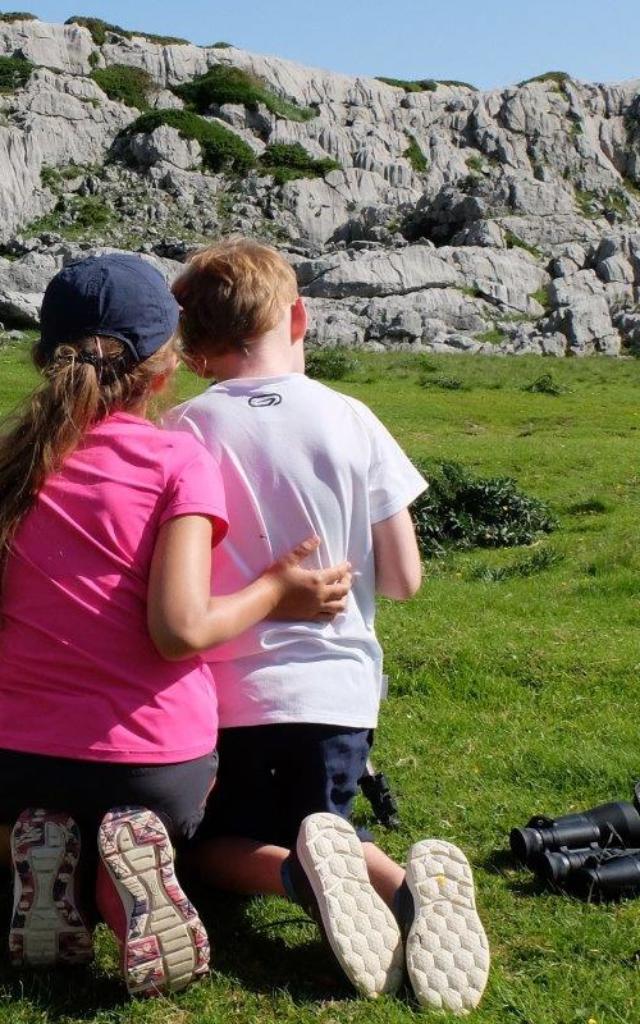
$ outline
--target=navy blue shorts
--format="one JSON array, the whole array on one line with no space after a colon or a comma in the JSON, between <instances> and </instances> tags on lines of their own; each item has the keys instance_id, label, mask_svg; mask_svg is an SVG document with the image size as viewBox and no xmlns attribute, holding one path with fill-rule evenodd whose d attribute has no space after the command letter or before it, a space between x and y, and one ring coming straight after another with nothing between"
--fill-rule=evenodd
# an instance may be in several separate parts
<instances>
[{"instance_id":1,"label":"navy blue shorts","mask_svg":"<svg viewBox=\"0 0 640 1024\"><path fill-rule=\"evenodd\" d=\"M369 754L373 737L373 730L313 724L288 723L271 725L227 728L220 731L218 741L219 769L215 787L208 801L204 819L196 835L196 840L223 836L240 836L289 848L294 846L300 824L307 815L317 812L330 812L348 819ZM364 841L372 838L369 833L358 832Z\"/></svg>"}]
</instances>

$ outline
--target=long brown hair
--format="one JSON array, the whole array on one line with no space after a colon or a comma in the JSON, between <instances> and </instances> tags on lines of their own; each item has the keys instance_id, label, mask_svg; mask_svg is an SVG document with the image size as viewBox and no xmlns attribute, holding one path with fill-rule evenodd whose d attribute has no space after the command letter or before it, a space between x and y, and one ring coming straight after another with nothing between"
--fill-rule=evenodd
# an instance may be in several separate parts
<instances>
[{"instance_id":1,"label":"long brown hair","mask_svg":"<svg viewBox=\"0 0 640 1024\"><path fill-rule=\"evenodd\" d=\"M154 381L170 376L176 364L177 343L173 338L143 362L134 362L123 343L115 339L96 336L72 343L59 345L52 354L45 351L40 341L35 344L31 357L45 379L10 418L0 436L0 597L2 590L4 571L12 540L20 523L34 504L46 478L60 469L65 459L78 445L89 428L116 410L126 411L142 406L152 393Z\"/></svg>"}]
</instances>

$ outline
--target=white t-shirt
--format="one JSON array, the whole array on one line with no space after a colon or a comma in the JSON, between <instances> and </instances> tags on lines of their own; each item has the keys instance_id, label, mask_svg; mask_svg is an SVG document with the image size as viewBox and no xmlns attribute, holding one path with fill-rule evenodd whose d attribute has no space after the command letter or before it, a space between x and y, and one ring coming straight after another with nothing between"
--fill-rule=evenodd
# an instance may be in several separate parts
<instances>
[{"instance_id":1,"label":"white t-shirt","mask_svg":"<svg viewBox=\"0 0 640 1024\"><path fill-rule=\"evenodd\" d=\"M374 632L375 588L372 524L389 518L410 504L428 485L374 414L364 405L296 372L275 377L228 379L170 412L165 425L194 432L220 463L230 520L229 533L215 550L212 590L217 595L233 592L249 584L274 561L312 533L322 537L322 546L304 565L324 567L349 559L356 574L346 611L330 623L265 621L209 653L218 693L220 727L296 722L372 728L377 724L381 682L382 653Z\"/></svg>"}]
</instances>

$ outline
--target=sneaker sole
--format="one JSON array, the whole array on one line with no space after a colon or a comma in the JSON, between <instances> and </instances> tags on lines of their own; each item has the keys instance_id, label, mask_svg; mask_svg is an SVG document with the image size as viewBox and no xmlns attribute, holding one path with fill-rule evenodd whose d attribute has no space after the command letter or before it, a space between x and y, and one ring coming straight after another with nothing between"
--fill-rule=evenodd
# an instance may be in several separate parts
<instances>
[{"instance_id":1,"label":"sneaker sole","mask_svg":"<svg viewBox=\"0 0 640 1024\"><path fill-rule=\"evenodd\" d=\"M99 829L98 845L101 858L121 901L126 914L126 933L123 939L123 970L127 989L131 995L147 996L182 990L193 980L207 973L209 964L209 941L205 930L194 908L183 892L174 873L173 850L164 825L156 815L147 810L123 808L106 814Z\"/></svg>"},{"instance_id":2,"label":"sneaker sole","mask_svg":"<svg viewBox=\"0 0 640 1024\"><path fill-rule=\"evenodd\" d=\"M401 934L394 916L370 883L361 843L352 827L347 821L329 813L318 813L305 818L299 831L296 853L312 888L320 913L325 934L333 953L347 977L359 992L368 997L395 992L403 980L403 955Z\"/></svg>"},{"instance_id":3,"label":"sneaker sole","mask_svg":"<svg viewBox=\"0 0 640 1024\"><path fill-rule=\"evenodd\" d=\"M414 845L410 851L406 869L406 881L413 900L414 920L407 936L405 953L408 975L418 1001L422 1006L448 1010L460 1015L468 1013L480 1002L489 974L490 954L486 934L476 910L472 870L464 854L454 845L438 840L426 840Z\"/></svg>"},{"instance_id":4,"label":"sneaker sole","mask_svg":"<svg viewBox=\"0 0 640 1024\"><path fill-rule=\"evenodd\" d=\"M75 872L80 856L80 834L76 823L66 814L37 809L24 811L17 820L11 835L11 851L14 868L14 900L9 936L10 959L15 966L78 965L88 963L93 957L92 935L82 919L75 900Z\"/></svg>"}]
</instances>

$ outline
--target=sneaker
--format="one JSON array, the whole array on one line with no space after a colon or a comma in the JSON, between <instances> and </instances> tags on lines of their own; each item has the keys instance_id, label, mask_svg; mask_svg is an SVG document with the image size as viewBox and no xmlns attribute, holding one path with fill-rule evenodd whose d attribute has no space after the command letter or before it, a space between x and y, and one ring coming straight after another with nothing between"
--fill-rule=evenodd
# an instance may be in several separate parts
<instances>
[{"instance_id":1,"label":"sneaker","mask_svg":"<svg viewBox=\"0 0 640 1024\"><path fill-rule=\"evenodd\" d=\"M14 903L9 935L10 958L13 964L19 966L79 965L89 962L93 956L92 936L78 906L76 869L79 861L81 844L78 826L68 814L39 809L27 809L21 813L14 826L11 836L11 852L14 871Z\"/></svg>"},{"instance_id":2,"label":"sneaker","mask_svg":"<svg viewBox=\"0 0 640 1024\"><path fill-rule=\"evenodd\" d=\"M164 825L154 813L144 808L127 807L112 810L103 818L98 835L99 863L97 885L97 904L104 919L121 944L125 984L131 995L148 996L182 990L193 980L207 973L209 962L209 941L198 914L181 889L175 874L173 849Z\"/></svg>"},{"instance_id":3,"label":"sneaker","mask_svg":"<svg viewBox=\"0 0 640 1024\"><path fill-rule=\"evenodd\" d=\"M316 813L305 818L299 830L295 854L291 854L290 878L297 897L318 923L339 965L354 987L363 995L370 997L395 992L402 982L404 966L401 934L395 917L370 883L361 843L349 821L329 813Z\"/></svg>"},{"instance_id":4,"label":"sneaker","mask_svg":"<svg viewBox=\"0 0 640 1024\"><path fill-rule=\"evenodd\" d=\"M398 910L402 929L406 936L405 956L408 976L419 1003L423 1006L464 1015L479 1004L488 978L490 959L487 937L476 910L472 872L466 857L456 846L440 840L424 840L414 845L410 851L406 868L406 880L398 894Z\"/></svg>"}]
</instances>

